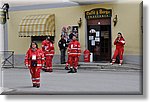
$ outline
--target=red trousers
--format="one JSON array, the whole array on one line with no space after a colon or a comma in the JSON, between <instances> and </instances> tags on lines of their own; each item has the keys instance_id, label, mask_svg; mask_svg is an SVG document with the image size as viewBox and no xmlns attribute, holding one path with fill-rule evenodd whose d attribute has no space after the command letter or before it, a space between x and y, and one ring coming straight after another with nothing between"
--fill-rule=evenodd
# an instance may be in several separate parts
<instances>
[{"instance_id":1,"label":"red trousers","mask_svg":"<svg viewBox=\"0 0 150 102\"><path fill-rule=\"evenodd\" d=\"M50 56L46 56L46 62L45 60L46 66L46 70L51 70L52 68L52 58L54 57Z\"/></svg>"},{"instance_id":2,"label":"red trousers","mask_svg":"<svg viewBox=\"0 0 150 102\"><path fill-rule=\"evenodd\" d=\"M78 56L70 56L70 62L69 60L70 66L70 68L73 68L73 66L76 70L78 68L78 64L79 58Z\"/></svg>"},{"instance_id":3,"label":"red trousers","mask_svg":"<svg viewBox=\"0 0 150 102\"><path fill-rule=\"evenodd\" d=\"M31 67L30 70L31 77L33 85L40 85L40 71L41 67Z\"/></svg>"},{"instance_id":4,"label":"red trousers","mask_svg":"<svg viewBox=\"0 0 150 102\"><path fill-rule=\"evenodd\" d=\"M113 64L116 60L117 55L119 55L121 65L123 61L123 58L124 48L117 48L117 50L116 48L113 56L112 60Z\"/></svg>"},{"instance_id":5,"label":"red trousers","mask_svg":"<svg viewBox=\"0 0 150 102\"><path fill-rule=\"evenodd\" d=\"M68 58L66 63L66 67L68 67L70 63L71 59L70 61L70 56L68 54Z\"/></svg>"}]
</instances>

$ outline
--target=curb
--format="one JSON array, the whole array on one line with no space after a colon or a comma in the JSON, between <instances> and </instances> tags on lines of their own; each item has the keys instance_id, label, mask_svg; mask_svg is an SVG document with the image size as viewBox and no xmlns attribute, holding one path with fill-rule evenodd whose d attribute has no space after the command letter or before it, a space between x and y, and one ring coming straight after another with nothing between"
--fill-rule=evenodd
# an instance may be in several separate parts
<instances>
[{"instance_id":1,"label":"curb","mask_svg":"<svg viewBox=\"0 0 150 102\"><path fill-rule=\"evenodd\" d=\"M103 69L109 70L116 69L129 70L129 69L134 70L142 70L143 68L142 64L140 67L140 65L130 64L125 64L121 65L121 66L117 64L111 65L108 63L79 63L79 69L85 69L90 70L94 69L92 70L97 69L101 69L105 70ZM66 69L65 68L65 64L53 64L53 69L62 70ZM29 69L27 67L23 66L16 66L13 68L22 69Z\"/></svg>"}]
</instances>

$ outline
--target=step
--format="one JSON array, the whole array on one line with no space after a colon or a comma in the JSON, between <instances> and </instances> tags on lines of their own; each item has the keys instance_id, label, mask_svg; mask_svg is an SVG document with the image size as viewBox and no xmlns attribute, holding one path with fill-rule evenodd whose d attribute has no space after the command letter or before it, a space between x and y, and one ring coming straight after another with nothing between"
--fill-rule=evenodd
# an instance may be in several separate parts
<instances>
[{"instance_id":1,"label":"step","mask_svg":"<svg viewBox=\"0 0 150 102\"><path fill-rule=\"evenodd\" d=\"M111 63L79 63L79 68L91 69L92 67L92 69L97 68L103 69L107 69L120 68L121 69L122 68L127 69L131 68L129 69L134 69L141 70L142 68L142 66L133 64L125 64L121 65L121 66L117 64L111 65L109 64ZM56 67L65 68L65 64L53 64L54 69Z\"/></svg>"},{"instance_id":2,"label":"step","mask_svg":"<svg viewBox=\"0 0 150 102\"><path fill-rule=\"evenodd\" d=\"M133 69L142 70L143 66L142 65L130 64L125 64L121 65L121 66L117 64L111 65L109 64L111 63L92 63L94 62L91 63L79 62L79 68L82 69L114 69L118 68L123 69ZM64 69L66 65L64 64L53 64L53 68L56 69L54 68L59 69ZM15 66L15 68L27 68L24 66Z\"/></svg>"}]
</instances>

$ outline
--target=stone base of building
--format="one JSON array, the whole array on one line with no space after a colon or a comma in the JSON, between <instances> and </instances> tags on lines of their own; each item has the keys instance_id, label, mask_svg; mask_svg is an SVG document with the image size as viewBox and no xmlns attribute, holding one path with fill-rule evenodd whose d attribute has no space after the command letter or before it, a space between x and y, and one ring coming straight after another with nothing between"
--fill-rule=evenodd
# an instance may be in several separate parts
<instances>
[{"instance_id":1,"label":"stone base of building","mask_svg":"<svg viewBox=\"0 0 150 102\"><path fill-rule=\"evenodd\" d=\"M143 60L142 56L138 55L124 55L124 62L123 63L135 64L142 65L143 61ZM25 55L15 55L14 58L14 66L16 67L20 67L24 66L24 61ZM60 55L55 55L53 59L53 63L56 64L60 64ZM81 55L79 60L80 62L84 62L84 55ZM68 58L66 55L66 62ZM102 61L101 63L103 63Z\"/></svg>"}]
</instances>

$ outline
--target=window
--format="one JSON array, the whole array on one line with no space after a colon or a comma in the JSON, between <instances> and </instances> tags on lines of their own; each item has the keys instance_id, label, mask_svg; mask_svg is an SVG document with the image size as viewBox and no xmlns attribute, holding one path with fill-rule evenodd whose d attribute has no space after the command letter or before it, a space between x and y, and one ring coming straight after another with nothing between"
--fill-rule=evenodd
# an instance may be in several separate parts
<instances>
[{"instance_id":1,"label":"window","mask_svg":"<svg viewBox=\"0 0 150 102\"><path fill-rule=\"evenodd\" d=\"M46 36L32 36L31 39L31 41L35 41L39 42L44 40L48 37ZM54 41L54 36L50 36L51 40Z\"/></svg>"}]
</instances>

